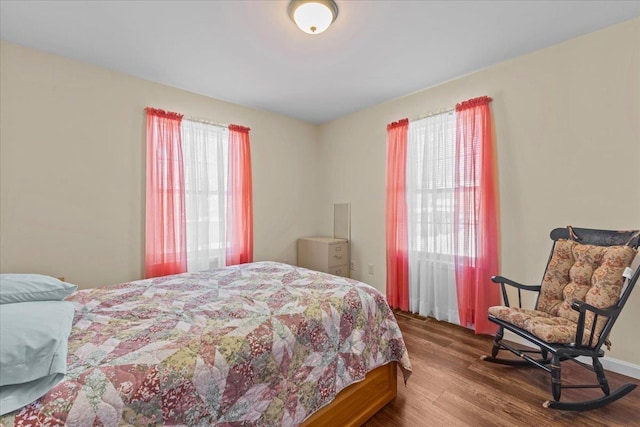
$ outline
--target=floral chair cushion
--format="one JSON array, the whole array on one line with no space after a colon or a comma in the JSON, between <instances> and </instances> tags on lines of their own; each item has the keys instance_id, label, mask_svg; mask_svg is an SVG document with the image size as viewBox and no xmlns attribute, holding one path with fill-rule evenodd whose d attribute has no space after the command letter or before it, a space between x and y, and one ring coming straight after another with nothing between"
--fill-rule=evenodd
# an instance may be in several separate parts
<instances>
[{"instance_id":1,"label":"floral chair cushion","mask_svg":"<svg viewBox=\"0 0 640 427\"><path fill-rule=\"evenodd\" d=\"M578 299L598 308L608 308L616 304L620 295L623 282L623 271L635 258L637 251L629 246L607 246L583 245L571 240L560 239L556 243L543 279L536 310L502 307L491 307L488 312L496 317L528 331L545 341L551 343L574 343L579 313L571 308L571 304ZM588 345L594 318L592 312L587 312L585 319L585 333L583 337L583 345ZM597 342L607 319L601 315L595 325L593 343Z\"/></svg>"},{"instance_id":2,"label":"floral chair cushion","mask_svg":"<svg viewBox=\"0 0 640 427\"><path fill-rule=\"evenodd\" d=\"M575 341L576 330L577 326L576 322L557 316L553 316L547 313L535 310L499 306L489 307L489 313L498 318L512 324L517 327L528 331L539 338L550 343L556 343L569 344ZM583 337L583 344L588 345L588 336Z\"/></svg>"}]
</instances>

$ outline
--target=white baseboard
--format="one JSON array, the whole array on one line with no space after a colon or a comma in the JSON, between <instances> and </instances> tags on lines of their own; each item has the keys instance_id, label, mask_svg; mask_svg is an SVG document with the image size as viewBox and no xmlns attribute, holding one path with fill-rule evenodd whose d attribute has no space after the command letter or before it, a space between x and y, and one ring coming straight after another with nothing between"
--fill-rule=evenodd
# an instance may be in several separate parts
<instances>
[{"instance_id":1,"label":"white baseboard","mask_svg":"<svg viewBox=\"0 0 640 427\"><path fill-rule=\"evenodd\" d=\"M613 358L605 355L604 357L600 359L603 366L606 370L637 379L640 379L640 365ZM504 339L529 347L532 347L530 342L506 330L505 329ZM590 364L592 362L590 358L583 357L579 357L578 360L585 363Z\"/></svg>"},{"instance_id":2,"label":"white baseboard","mask_svg":"<svg viewBox=\"0 0 640 427\"><path fill-rule=\"evenodd\" d=\"M610 356L604 356L601 360L602 365L606 370L637 379L640 379L640 365L635 364L621 360L609 357ZM579 360L585 363L591 363L590 358L580 357Z\"/></svg>"}]
</instances>

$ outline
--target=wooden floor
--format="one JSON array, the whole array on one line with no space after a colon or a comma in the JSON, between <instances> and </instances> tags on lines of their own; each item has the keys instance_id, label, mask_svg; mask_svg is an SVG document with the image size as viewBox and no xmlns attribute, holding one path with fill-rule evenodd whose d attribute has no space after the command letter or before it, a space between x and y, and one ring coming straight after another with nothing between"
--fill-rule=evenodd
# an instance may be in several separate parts
<instances>
[{"instance_id":1,"label":"wooden floor","mask_svg":"<svg viewBox=\"0 0 640 427\"><path fill-rule=\"evenodd\" d=\"M551 399L549 374L538 368L524 368L504 366L481 361L478 356L490 352L492 338L487 336L477 336L470 330L430 318L423 318L400 312L395 314L407 345L414 372L405 387L399 374L398 396L364 425L368 427L419 426L640 426L640 386L622 399L602 408L585 412L569 412L542 408L542 402ZM563 363L562 375L564 380L571 378L571 382L596 383L594 374L569 361ZM600 389L563 390L563 400L586 400L602 396ZM612 390L624 383L634 382L640 385L640 381L607 371L607 377Z\"/></svg>"}]
</instances>

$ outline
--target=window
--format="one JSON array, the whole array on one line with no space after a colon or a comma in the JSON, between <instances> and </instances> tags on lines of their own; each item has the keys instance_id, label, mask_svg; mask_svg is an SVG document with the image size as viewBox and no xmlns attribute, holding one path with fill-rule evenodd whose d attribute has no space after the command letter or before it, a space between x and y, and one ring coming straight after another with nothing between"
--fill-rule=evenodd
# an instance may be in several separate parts
<instances>
[{"instance_id":1,"label":"window","mask_svg":"<svg viewBox=\"0 0 640 427\"><path fill-rule=\"evenodd\" d=\"M181 125L184 168L187 263L187 271L201 271L224 266L226 254L226 213L229 133L227 128L206 123L183 119Z\"/></svg>"},{"instance_id":2,"label":"window","mask_svg":"<svg viewBox=\"0 0 640 427\"><path fill-rule=\"evenodd\" d=\"M253 221L251 163L249 134L250 128L234 124L224 127L200 121L184 119L181 114L147 107L146 205L145 238L145 276L149 278L191 271L200 271L223 266L253 262Z\"/></svg>"},{"instance_id":3,"label":"window","mask_svg":"<svg viewBox=\"0 0 640 427\"><path fill-rule=\"evenodd\" d=\"M452 111L435 115L409 123L407 146L407 188L406 192L408 215L409 250L418 253L425 257L453 262L453 230L455 170L455 115Z\"/></svg>"},{"instance_id":4,"label":"window","mask_svg":"<svg viewBox=\"0 0 640 427\"><path fill-rule=\"evenodd\" d=\"M498 272L498 255L497 190L495 179L495 168L490 97L484 96L458 103L454 111L438 114L410 123L406 118L387 125L386 233L387 253L387 298L391 306L474 328L477 333L491 333L495 329L487 319L486 313L489 306L500 304L500 294L489 278Z\"/></svg>"}]
</instances>

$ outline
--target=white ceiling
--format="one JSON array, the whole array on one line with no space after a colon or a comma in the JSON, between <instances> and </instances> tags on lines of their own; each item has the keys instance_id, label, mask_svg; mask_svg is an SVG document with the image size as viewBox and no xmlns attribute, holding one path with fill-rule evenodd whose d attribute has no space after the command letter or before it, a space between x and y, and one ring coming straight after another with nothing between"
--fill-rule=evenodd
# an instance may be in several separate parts
<instances>
[{"instance_id":1,"label":"white ceiling","mask_svg":"<svg viewBox=\"0 0 640 427\"><path fill-rule=\"evenodd\" d=\"M301 32L287 16L288 1L20 1L0 0L0 37L5 40L87 62L146 79L247 106L275 112L319 124L384 101L414 92L489 66L640 15L640 1L392 1L336 0L340 16L325 33L313 36Z\"/></svg>"}]
</instances>

